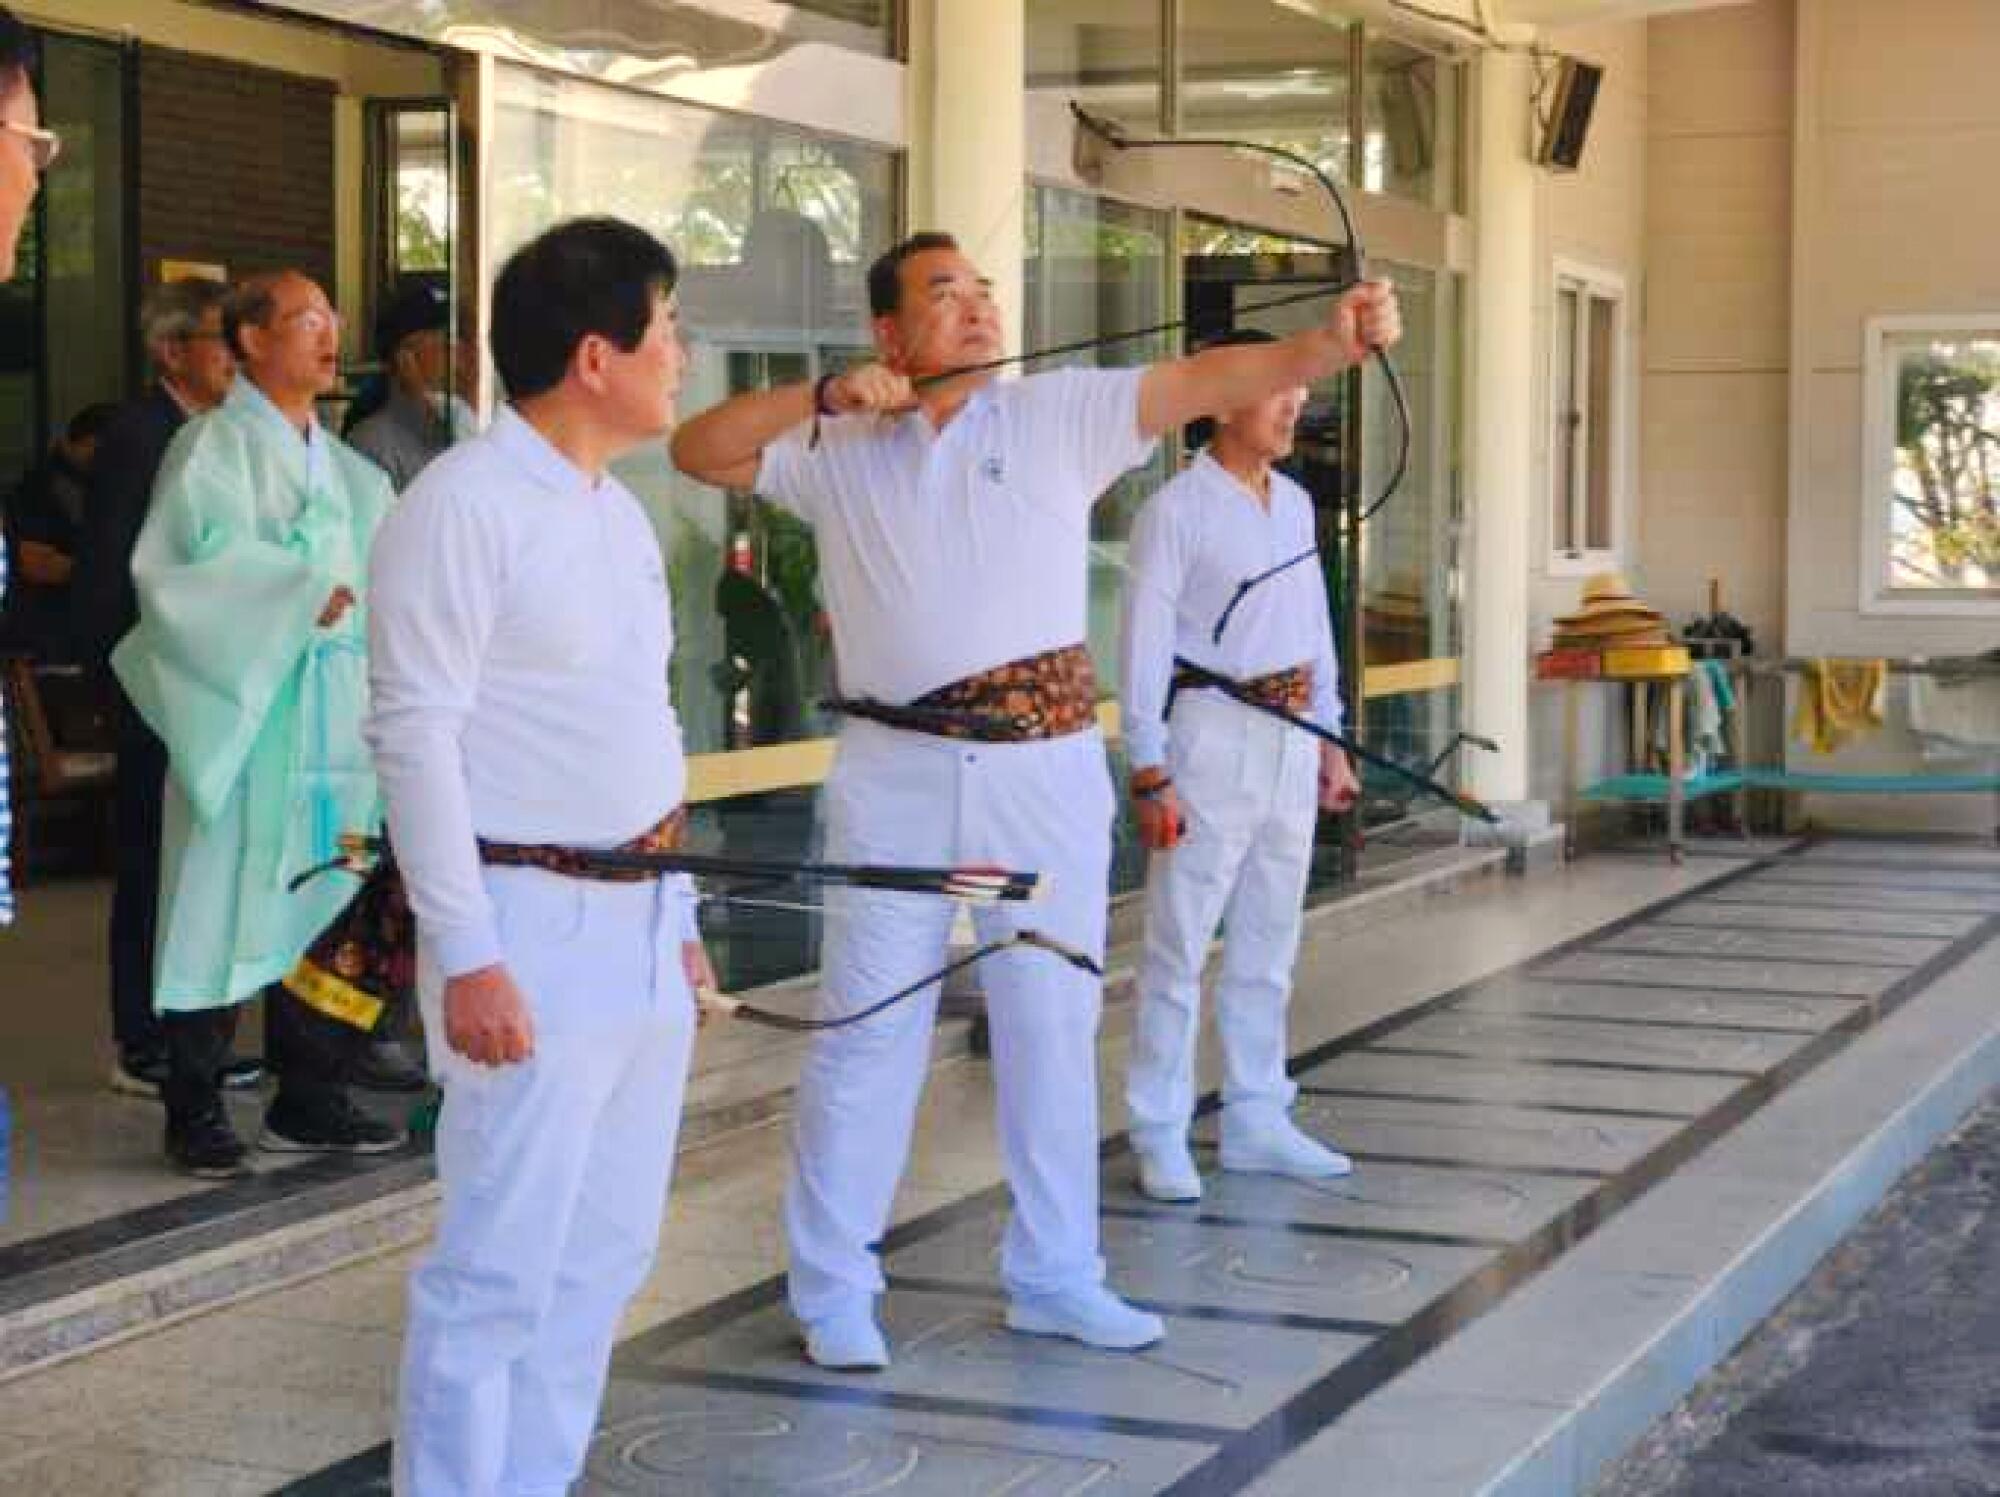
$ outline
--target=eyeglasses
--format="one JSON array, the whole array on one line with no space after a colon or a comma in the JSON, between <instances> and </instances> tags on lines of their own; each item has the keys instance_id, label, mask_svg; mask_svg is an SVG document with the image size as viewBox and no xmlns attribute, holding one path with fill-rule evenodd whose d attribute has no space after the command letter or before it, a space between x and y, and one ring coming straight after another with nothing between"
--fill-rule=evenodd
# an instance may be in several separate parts
<instances>
[{"instance_id":1,"label":"eyeglasses","mask_svg":"<svg viewBox=\"0 0 2000 1497\"><path fill-rule=\"evenodd\" d=\"M308 307L295 310L278 319L278 323L293 325L314 336L330 330L337 330L340 325L338 314L330 309L315 307Z\"/></svg>"},{"instance_id":2,"label":"eyeglasses","mask_svg":"<svg viewBox=\"0 0 2000 1497\"><path fill-rule=\"evenodd\" d=\"M12 120L0 120L0 128L23 138L26 142L32 164L38 173L45 173L60 156L62 141L55 131Z\"/></svg>"}]
</instances>

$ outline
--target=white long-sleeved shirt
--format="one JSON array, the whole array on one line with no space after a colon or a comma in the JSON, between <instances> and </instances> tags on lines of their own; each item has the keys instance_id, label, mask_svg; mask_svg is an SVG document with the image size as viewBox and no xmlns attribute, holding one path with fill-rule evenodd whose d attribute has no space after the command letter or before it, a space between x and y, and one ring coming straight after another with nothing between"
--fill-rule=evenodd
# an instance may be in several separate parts
<instances>
[{"instance_id":1,"label":"white long-sleeved shirt","mask_svg":"<svg viewBox=\"0 0 2000 1497\"><path fill-rule=\"evenodd\" d=\"M1251 588L1234 609L1218 646L1212 632L1242 583L1294 558L1316 544L1313 509L1305 490L1281 473L1271 472L1268 510L1241 481L1205 452L1143 505L1132 527L1121 638L1123 721L1128 758L1135 769L1163 764L1171 731L1165 716L1175 655L1241 681L1309 662L1313 671L1312 721L1337 732L1342 723L1338 667L1323 576L1316 560L1303 561Z\"/></svg>"},{"instance_id":2,"label":"white long-sleeved shirt","mask_svg":"<svg viewBox=\"0 0 2000 1497\"><path fill-rule=\"evenodd\" d=\"M1118 475L1145 460L1154 445L1138 428L1138 390L1144 371L1061 370L985 387L939 432L921 410L895 417L853 416L825 420L816 447L802 426L764 449L756 490L813 526L843 694L901 704L968 675L1087 638L1089 510Z\"/></svg>"},{"instance_id":3,"label":"white long-sleeved shirt","mask_svg":"<svg viewBox=\"0 0 2000 1497\"><path fill-rule=\"evenodd\" d=\"M673 614L656 534L637 501L615 478L590 479L509 408L486 433L459 445L427 466L381 529L374 545L369 596L371 712L365 729L387 804L391 838L426 945L447 978L497 962L503 952L477 858L476 838L608 848L645 832L683 800L686 778L680 727L667 690ZM684 930L694 935L691 898Z\"/></svg>"}]
</instances>

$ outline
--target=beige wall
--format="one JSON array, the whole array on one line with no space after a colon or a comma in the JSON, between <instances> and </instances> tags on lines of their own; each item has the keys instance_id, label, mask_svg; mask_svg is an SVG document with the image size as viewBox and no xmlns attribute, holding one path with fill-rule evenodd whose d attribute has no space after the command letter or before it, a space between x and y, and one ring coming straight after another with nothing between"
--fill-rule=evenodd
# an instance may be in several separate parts
<instances>
[{"instance_id":1,"label":"beige wall","mask_svg":"<svg viewBox=\"0 0 2000 1497\"><path fill-rule=\"evenodd\" d=\"M1607 69L1581 165L1575 173L1538 173L1540 244L1535 299L1535 416L1529 604L1531 648L1546 647L1553 618L1574 608L1582 579L1552 568L1550 498L1552 435L1549 380L1553 277L1557 261L1577 263L1622 279L1627 297L1625 368L1630 376L1640 369L1646 337L1640 312L1646 289L1646 200L1648 176L1648 29L1644 21L1551 30L1543 39L1553 49L1585 58ZM1539 797L1559 798L1560 742L1559 689L1531 686L1532 792ZM1627 421L1622 451L1625 505L1620 563L1643 590L1633 540L1639 481L1636 377L1626 381ZM1608 691L1589 692L1582 738L1586 776L1608 771L1622 750Z\"/></svg>"},{"instance_id":2,"label":"beige wall","mask_svg":"<svg viewBox=\"0 0 2000 1497\"><path fill-rule=\"evenodd\" d=\"M1798 653L1899 654L1981 649L1992 645L2000 619L1863 616L1858 607L1862 546L1862 349L1864 321L1874 315L2000 311L2000 197L1991 190L1992 167L2000 153L2000 6L1985 0L1799 0L1800 141L1795 174L1801 247L1797 286L1800 322L1795 339L1796 466L1790 526L1788 622L1792 648Z\"/></svg>"},{"instance_id":3,"label":"beige wall","mask_svg":"<svg viewBox=\"0 0 2000 1497\"><path fill-rule=\"evenodd\" d=\"M1707 579L1719 581L1724 606L1751 625L1762 649L1779 646L1784 616L1791 240L1792 0L1759 0L1754 4L1662 19L1650 27L1647 243L1647 340L1641 396L1639 562L1654 599L1678 618L1705 610Z\"/></svg>"}]
</instances>

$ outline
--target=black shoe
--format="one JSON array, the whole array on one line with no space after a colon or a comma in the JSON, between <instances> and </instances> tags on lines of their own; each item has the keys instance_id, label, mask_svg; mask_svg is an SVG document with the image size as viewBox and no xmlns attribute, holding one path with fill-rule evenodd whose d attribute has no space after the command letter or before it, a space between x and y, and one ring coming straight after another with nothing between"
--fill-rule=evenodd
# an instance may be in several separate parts
<instances>
[{"instance_id":1,"label":"black shoe","mask_svg":"<svg viewBox=\"0 0 2000 1497\"><path fill-rule=\"evenodd\" d=\"M226 1090L255 1090L265 1077L265 1066L262 1060L254 1057L234 1057L223 1065L220 1075L220 1085Z\"/></svg>"},{"instance_id":2,"label":"black shoe","mask_svg":"<svg viewBox=\"0 0 2000 1497\"><path fill-rule=\"evenodd\" d=\"M169 1123L166 1134L165 1148L170 1163L181 1172L200 1179L223 1180L238 1178L250 1173L246 1160L246 1149L232 1128L225 1113L219 1107L181 1124Z\"/></svg>"},{"instance_id":3,"label":"black shoe","mask_svg":"<svg viewBox=\"0 0 2000 1497\"><path fill-rule=\"evenodd\" d=\"M121 1049L114 1061L109 1080L110 1089L123 1095L158 1100L167 1075L169 1064L165 1053Z\"/></svg>"},{"instance_id":4,"label":"black shoe","mask_svg":"<svg viewBox=\"0 0 2000 1497\"><path fill-rule=\"evenodd\" d=\"M409 1093L420 1092L429 1086L429 1077L424 1067L411 1054L410 1047L400 1040L373 1040L363 1047L352 1064L349 1077L354 1085L370 1090Z\"/></svg>"},{"instance_id":5,"label":"black shoe","mask_svg":"<svg viewBox=\"0 0 2000 1497\"><path fill-rule=\"evenodd\" d=\"M281 1095L268 1111L258 1145L261 1150L279 1153L374 1155L392 1152L403 1145L407 1138L403 1131L370 1117L342 1093L310 1105L291 1103Z\"/></svg>"}]
</instances>

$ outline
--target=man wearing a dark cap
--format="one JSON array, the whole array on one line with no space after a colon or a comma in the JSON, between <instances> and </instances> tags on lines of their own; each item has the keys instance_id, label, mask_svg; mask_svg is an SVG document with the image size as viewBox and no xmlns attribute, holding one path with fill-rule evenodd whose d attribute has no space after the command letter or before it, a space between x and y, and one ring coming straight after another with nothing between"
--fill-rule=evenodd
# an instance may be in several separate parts
<instances>
[{"instance_id":1,"label":"man wearing a dark cap","mask_svg":"<svg viewBox=\"0 0 2000 1497\"><path fill-rule=\"evenodd\" d=\"M376 349L385 382L385 398L380 407L354 424L347 434L348 443L383 468L400 494L429 461L475 429L473 414L465 402L450 391L453 347L449 334L450 310L446 289L434 282L412 277L399 283L381 310L376 325Z\"/></svg>"}]
</instances>

